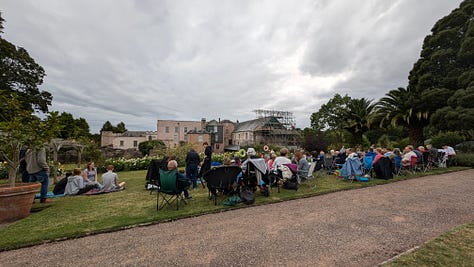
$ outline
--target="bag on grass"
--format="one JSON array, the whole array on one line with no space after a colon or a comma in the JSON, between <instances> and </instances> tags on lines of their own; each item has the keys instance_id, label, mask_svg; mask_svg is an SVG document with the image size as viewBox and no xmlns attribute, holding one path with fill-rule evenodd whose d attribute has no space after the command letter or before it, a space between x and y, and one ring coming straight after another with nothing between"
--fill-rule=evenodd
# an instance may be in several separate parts
<instances>
[{"instance_id":1,"label":"bag on grass","mask_svg":"<svg viewBox=\"0 0 474 267\"><path fill-rule=\"evenodd\" d=\"M253 191L249 188L245 187L241 192L240 195L240 199L241 197L242 203L243 203L247 205L253 204L255 201L255 195Z\"/></svg>"},{"instance_id":2,"label":"bag on grass","mask_svg":"<svg viewBox=\"0 0 474 267\"><path fill-rule=\"evenodd\" d=\"M232 196L227 199L227 200L222 203L225 206L234 206L239 203L242 202L241 198L238 196Z\"/></svg>"},{"instance_id":3,"label":"bag on grass","mask_svg":"<svg viewBox=\"0 0 474 267\"><path fill-rule=\"evenodd\" d=\"M285 189L294 190L298 190L298 183L293 181L287 180L283 183L283 188Z\"/></svg>"}]
</instances>

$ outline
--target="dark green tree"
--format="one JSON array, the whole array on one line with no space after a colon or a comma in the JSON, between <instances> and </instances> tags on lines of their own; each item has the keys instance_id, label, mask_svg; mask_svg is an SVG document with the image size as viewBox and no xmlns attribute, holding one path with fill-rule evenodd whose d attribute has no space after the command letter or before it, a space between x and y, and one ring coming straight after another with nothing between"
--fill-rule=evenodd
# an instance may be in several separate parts
<instances>
[{"instance_id":1,"label":"dark green tree","mask_svg":"<svg viewBox=\"0 0 474 267\"><path fill-rule=\"evenodd\" d=\"M52 96L49 92L40 90L39 86L43 83L43 79L45 75L44 69L34 61L23 47L18 47L4 39L0 36L0 88L5 95L14 92L19 96L21 108L31 111L38 110L36 111L47 112L52 100ZM3 19L0 12L0 29L3 29ZM6 112L4 110L0 110L1 114ZM10 113L10 117L15 115Z\"/></svg>"},{"instance_id":2,"label":"dark green tree","mask_svg":"<svg viewBox=\"0 0 474 267\"><path fill-rule=\"evenodd\" d=\"M86 137L86 138L90 137L90 130L89 126L87 122L84 118L75 119L72 114L66 112L62 112L58 117L60 126L61 124L61 129L60 133L58 137L65 139L73 139L77 140L81 137Z\"/></svg>"},{"instance_id":3,"label":"dark green tree","mask_svg":"<svg viewBox=\"0 0 474 267\"><path fill-rule=\"evenodd\" d=\"M112 131L112 132L114 131L114 127L111 123L110 121L106 121L102 127L101 129L101 133L103 131Z\"/></svg>"},{"instance_id":4,"label":"dark green tree","mask_svg":"<svg viewBox=\"0 0 474 267\"><path fill-rule=\"evenodd\" d=\"M325 104L323 104L319 110L311 115L311 125L313 129L318 131L331 130L342 130L343 125L344 121L344 111L347 107L351 99L348 95L343 96L336 94Z\"/></svg>"},{"instance_id":5,"label":"dark green tree","mask_svg":"<svg viewBox=\"0 0 474 267\"><path fill-rule=\"evenodd\" d=\"M119 123L115 126L112 125L110 121L106 121L102 127L101 129L101 133L103 131L110 131L114 133L123 133L127 131L125 124L126 123L121 122Z\"/></svg>"},{"instance_id":6,"label":"dark green tree","mask_svg":"<svg viewBox=\"0 0 474 267\"><path fill-rule=\"evenodd\" d=\"M381 98L376 104L375 110L377 122L378 120L381 128L390 125L394 127L399 126L405 127L408 131L411 144L416 145L423 144L423 128L428 124L428 112L420 110L421 101L416 94L411 89L399 88L396 90L392 90L387 93L385 97Z\"/></svg>"},{"instance_id":7,"label":"dark green tree","mask_svg":"<svg viewBox=\"0 0 474 267\"><path fill-rule=\"evenodd\" d=\"M365 98L361 98L359 99L351 99L348 104L345 110L343 110L342 118L344 122L342 127L346 130L352 135L353 139L353 145L362 145L362 140L363 134L369 130L371 120L375 105L371 102L373 101Z\"/></svg>"},{"instance_id":8,"label":"dark green tree","mask_svg":"<svg viewBox=\"0 0 474 267\"><path fill-rule=\"evenodd\" d=\"M420 112L428 115L427 119L431 119L432 126L441 130L462 130L468 132L473 130L474 115L474 105L469 101L472 96L472 87L474 84L474 1L466 0L461 3L459 8L455 9L448 15L438 21L431 30L431 34L425 38L420 58L415 64L409 75L409 87L414 96L420 100L417 104L415 114ZM411 121L410 124L416 123L421 127L428 125L428 120Z\"/></svg>"},{"instance_id":9,"label":"dark green tree","mask_svg":"<svg viewBox=\"0 0 474 267\"><path fill-rule=\"evenodd\" d=\"M146 141L139 143L138 148L139 150L142 154L144 156L149 154L151 150L161 148L161 149L166 148L166 145L160 140L149 140L151 141Z\"/></svg>"},{"instance_id":10,"label":"dark green tree","mask_svg":"<svg viewBox=\"0 0 474 267\"><path fill-rule=\"evenodd\" d=\"M323 132L317 131L311 128L304 128L302 132L302 142L301 146L306 150L310 152L314 151L318 151L322 150L326 151L328 146L327 138Z\"/></svg>"},{"instance_id":11,"label":"dark green tree","mask_svg":"<svg viewBox=\"0 0 474 267\"><path fill-rule=\"evenodd\" d=\"M119 122L115 128L115 132L119 133L123 133L127 131L127 130L125 126L124 122L120 122L120 124Z\"/></svg>"}]
</instances>

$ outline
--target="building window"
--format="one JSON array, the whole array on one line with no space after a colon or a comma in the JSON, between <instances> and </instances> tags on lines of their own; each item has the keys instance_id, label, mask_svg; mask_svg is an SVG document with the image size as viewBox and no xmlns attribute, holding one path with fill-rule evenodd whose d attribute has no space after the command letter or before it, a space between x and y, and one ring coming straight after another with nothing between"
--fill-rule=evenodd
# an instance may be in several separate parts
<instances>
[{"instance_id":1,"label":"building window","mask_svg":"<svg viewBox=\"0 0 474 267\"><path fill-rule=\"evenodd\" d=\"M203 142L203 136L202 135L198 135L198 142Z\"/></svg>"},{"instance_id":2,"label":"building window","mask_svg":"<svg viewBox=\"0 0 474 267\"><path fill-rule=\"evenodd\" d=\"M187 127L184 127L184 132L186 133L188 131Z\"/></svg>"},{"instance_id":3,"label":"building window","mask_svg":"<svg viewBox=\"0 0 474 267\"><path fill-rule=\"evenodd\" d=\"M238 134L238 139L240 139L240 134Z\"/></svg>"},{"instance_id":4,"label":"building window","mask_svg":"<svg viewBox=\"0 0 474 267\"><path fill-rule=\"evenodd\" d=\"M167 125L165 128L165 133L169 133L169 127Z\"/></svg>"},{"instance_id":5,"label":"building window","mask_svg":"<svg viewBox=\"0 0 474 267\"><path fill-rule=\"evenodd\" d=\"M219 144L216 144L216 149L219 149Z\"/></svg>"},{"instance_id":6,"label":"building window","mask_svg":"<svg viewBox=\"0 0 474 267\"><path fill-rule=\"evenodd\" d=\"M148 136L148 141L152 141L152 136Z\"/></svg>"},{"instance_id":7,"label":"building window","mask_svg":"<svg viewBox=\"0 0 474 267\"><path fill-rule=\"evenodd\" d=\"M194 127L194 131L197 131L197 127Z\"/></svg>"},{"instance_id":8,"label":"building window","mask_svg":"<svg viewBox=\"0 0 474 267\"><path fill-rule=\"evenodd\" d=\"M179 131L179 127L175 127L175 133L178 133Z\"/></svg>"},{"instance_id":9,"label":"building window","mask_svg":"<svg viewBox=\"0 0 474 267\"><path fill-rule=\"evenodd\" d=\"M248 133L245 133L245 138L247 141L248 137Z\"/></svg>"},{"instance_id":10,"label":"building window","mask_svg":"<svg viewBox=\"0 0 474 267\"><path fill-rule=\"evenodd\" d=\"M138 142L139 141L135 140L133 142L133 147L137 147L138 146Z\"/></svg>"},{"instance_id":11,"label":"building window","mask_svg":"<svg viewBox=\"0 0 474 267\"><path fill-rule=\"evenodd\" d=\"M226 135L227 134L229 133L229 129L227 127L225 130Z\"/></svg>"},{"instance_id":12,"label":"building window","mask_svg":"<svg viewBox=\"0 0 474 267\"><path fill-rule=\"evenodd\" d=\"M215 142L218 142L218 134L215 134Z\"/></svg>"},{"instance_id":13,"label":"building window","mask_svg":"<svg viewBox=\"0 0 474 267\"><path fill-rule=\"evenodd\" d=\"M120 140L120 147L123 147L124 145L124 141L122 140Z\"/></svg>"}]
</instances>

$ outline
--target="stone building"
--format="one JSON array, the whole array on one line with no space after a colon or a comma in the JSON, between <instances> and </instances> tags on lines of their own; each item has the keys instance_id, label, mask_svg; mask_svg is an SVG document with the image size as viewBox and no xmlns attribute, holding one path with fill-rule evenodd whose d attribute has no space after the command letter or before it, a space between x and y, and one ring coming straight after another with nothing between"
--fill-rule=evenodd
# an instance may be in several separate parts
<instances>
[{"instance_id":1,"label":"stone building","mask_svg":"<svg viewBox=\"0 0 474 267\"><path fill-rule=\"evenodd\" d=\"M234 145L243 146L248 146L254 144L258 144L269 145L269 144L285 146L290 145L294 140L294 132L288 129L275 117L265 117L238 123L236 124L232 136L232 141Z\"/></svg>"},{"instance_id":2,"label":"stone building","mask_svg":"<svg viewBox=\"0 0 474 267\"><path fill-rule=\"evenodd\" d=\"M146 141L157 140L157 131L127 131L123 133L114 133L110 131L101 131L101 147L111 146L115 149L138 149L139 143Z\"/></svg>"},{"instance_id":3,"label":"stone building","mask_svg":"<svg viewBox=\"0 0 474 267\"><path fill-rule=\"evenodd\" d=\"M202 130L205 126L206 120L202 119L201 121L188 121L166 120L157 120L157 139L163 141L166 146L170 147L174 147L178 146L181 142L184 143L188 142L187 137L188 132L193 131L198 131Z\"/></svg>"}]
</instances>

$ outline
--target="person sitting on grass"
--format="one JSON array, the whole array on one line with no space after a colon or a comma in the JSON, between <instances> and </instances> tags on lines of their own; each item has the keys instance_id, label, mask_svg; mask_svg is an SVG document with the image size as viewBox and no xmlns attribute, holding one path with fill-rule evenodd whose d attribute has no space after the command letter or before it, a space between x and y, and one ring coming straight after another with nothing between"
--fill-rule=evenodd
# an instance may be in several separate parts
<instances>
[{"instance_id":1,"label":"person sitting on grass","mask_svg":"<svg viewBox=\"0 0 474 267\"><path fill-rule=\"evenodd\" d=\"M84 184L84 180L82 176L81 177L82 171L80 168L75 168L73 171L73 175L69 176L67 182L64 194L67 195L80 195L85 193L95 188L98 188L98 184Z\"/></svg>"},{"instance_id":2,"label":"person sitting on grass","mask_svg":"<svg viewBox=\"0 0 474 267\"><path fill-rule=\"evenodd\" d=\"M189 199L193 198L189 195L189 191L188 190L191 183L189 179L184 176L183 174L178 171L177 174L177 184L179 189L183 190L184 195L185 199ZM168 170L174 170L178 168L178 164L176 160L170 160L167 165Z\"/></svg>"},{"instance_id":3,"label":"person sitting on grass","mask_svg":"<svg viewBox=\"0 0 474 267\"><path fill-rule=\"evenodd\" d=\"M112 171L114 170L114 165L108 165L107 168L107 172L102 175L102 186L103 186L102 190L107 191L114 191L119 190L124 188L125 182L121 182L120 184L117 184L118 180L118 175Z\"/></svg>"}]
</instances>

